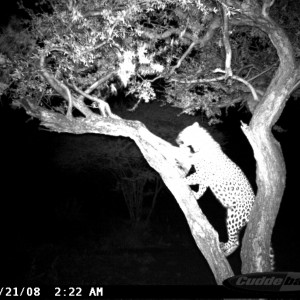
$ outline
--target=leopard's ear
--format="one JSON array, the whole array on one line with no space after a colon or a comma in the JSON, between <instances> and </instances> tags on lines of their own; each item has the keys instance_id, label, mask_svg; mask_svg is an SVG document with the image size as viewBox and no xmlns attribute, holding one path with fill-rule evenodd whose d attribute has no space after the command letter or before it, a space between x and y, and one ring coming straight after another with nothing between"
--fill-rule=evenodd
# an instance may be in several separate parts
<instances>
[{"instance_id":1,"label":"leopard's ear","mask_svg":"<svg viewBox=\"0 0 300 300\"><path fill-rule=\"evenodd\" d=\"M201 127L200 126L198 122L193 122L195 123L191 126L197 127Z\"/></svg>"}]
</instances>

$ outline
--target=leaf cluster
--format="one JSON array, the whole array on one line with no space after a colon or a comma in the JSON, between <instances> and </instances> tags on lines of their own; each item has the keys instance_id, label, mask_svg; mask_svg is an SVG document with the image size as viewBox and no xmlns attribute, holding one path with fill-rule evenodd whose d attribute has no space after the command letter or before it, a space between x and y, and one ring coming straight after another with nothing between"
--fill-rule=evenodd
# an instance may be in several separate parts
<instances>
[{"instance_id":1,"label":"leaf cluster","mask_svg":"<svg viewBox=\"0 0 300 300\"><path fill-rule=\"evenodd\" d=\"M64 0L60 1L40 0L34 9L24 8L30 18L20 25L13 21L3 32L0 50L14 62L10 72L10 79L14 83L12 91L15 106L22 106L23 101L29 101L32 105L46 107L57 112L65 113L67 102L45 81L40 72L40 57L46 52L46 67L55 78L69 87L73 96L78 96L77 91L71 88L73 83L83 91L108 74L114 74L92 91L91 95L105 100L120 89L126 89L128 94L133 94L137 99L137 104L141 101L148 102L156 99L159 93L162 100L182 109L185 113L192 114L201 109L210 118L220 116L221 108L233 105L229 102L245 91L242 87L236 85L234 90L227 82L201 82L202 79L209 79L213 77L212 71L217 68L223 68L226 55L223 47L220 5L217 1L180 0L136 0L132 1L110 0ZM254 77L277 62L276 52L266 35L257 29L245 26L241 27L232 25L230 29L230 42L232 50L232 72L246 79ZM157 93L157 83L160 79L164 79L164 87ZM263 77L264 85L269 82L274 70ZM93 111L93 101L84 101ZM299 20L295 15L292 24L298 24ZM294 44L298 42L296 34Z\"/></svg>"}]
</instances>

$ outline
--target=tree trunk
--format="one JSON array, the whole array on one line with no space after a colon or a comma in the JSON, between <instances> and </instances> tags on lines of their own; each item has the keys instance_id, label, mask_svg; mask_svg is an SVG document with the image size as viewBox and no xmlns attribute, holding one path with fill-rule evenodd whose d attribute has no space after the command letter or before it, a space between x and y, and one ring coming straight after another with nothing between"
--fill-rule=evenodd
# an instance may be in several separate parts
<instances>
[{"instance_id":1,"label":"tree trunk","mask_svg":"<svg viewBox=\"0 0 300 300\"><path fill-rule=\"evenodd\" d=\"M234 7L238 13L231 19L231 23L240 26L247 26L257 27L268 35L272 43L276 49L280 64L276 73L263 97L255 109L249 127L243 124L242 128L250 143L253 149L257 165L256 172L256 181L258 190L256 198L244 236L241 254L242 262L242 273L250 273L255 272L270 271L271 266L269 256L270 252L271 236L285 187L286 177L285 163L280 144L274 137L271 132L272 128L279 118L286 104L287 99L298 83L300 71L296 67L292 45L284 31L273 21L269 15L270 8L275 1L263 0L261 6L257 0L250 0L241 2L234 0L218 0L221 2Z\"/></svg>"},{"instance_id":2,"label":"tree trunk","mask_svg":"<svg viewBox=\"0 0 300 300\"><path fill-rule=\"evenodd\" d=\"M280 65L263 98L255 110L249 126L243 126L242 128L249 141L252 146L257 164L256 175L256 181L258 190L248 225L245 232L241 254L242 262L242 273L247 273L267 271L271 270L269 254L271 243L271 236L285 188L286 178L286 174L285 163L280 144L274 137L271 131L273 126L280 116L286 104L287 99L295 86L299 76L299 70L296 69L292 47L286 35L276 24L272 22L268 25L267 31L272 42L276 48L280 61Z\"/></svg>"}]
</instances>

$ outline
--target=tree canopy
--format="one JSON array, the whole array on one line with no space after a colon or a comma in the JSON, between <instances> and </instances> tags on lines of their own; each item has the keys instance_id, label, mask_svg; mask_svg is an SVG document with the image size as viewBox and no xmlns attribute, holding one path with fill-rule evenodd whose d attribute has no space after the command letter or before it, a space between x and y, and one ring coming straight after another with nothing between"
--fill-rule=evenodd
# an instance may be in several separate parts
<instances>
[{"instance_id":1,"label":"tree canopy","mask_svg":"<svg viewBox=\"0 0 300 300\"><path fill-rule=\"evenodd\" d=\"M109 107L105 102L110 96L125 88L126 93L134 95L137 104L131 109L135 109L140 101L160 100L182 109L184 113L192 114L201 109L214 123L221 114L221 109L240 103L247 104L251 112L264 93L273 76L278 65L278 58L276 49L258 23L249 25L250 21L240 16L248 5L257 15L260 4L249 1L231 3L224 1L73 1L39 1L33 9L21 5L30 18L20 21L15 20L6 30L1 51L12 59L10 77L16 83L13 93L15 106L30 104L31 108L46 107L62 114L69 106L68 116L72 107L84 115L91 112L87 105L94 113L99 107L101 115L111 115ZM299 54L297 35L298 20L296 13L289 28L295 51ZM288 1L284 7L286 11L295 6ZM228 78L228 69L235 77L231 80L223 80ZM63 97L64 101L53 101L58 94ZM228 23L228 18L231 24L227 24L227 31L222 29L223 22ZM284 15L280 15L280 22L287 25ZM85 97L91 100L83 105L82 102ZM226 63L226 75L221 71Z\"/></svg>"}]
</instances>

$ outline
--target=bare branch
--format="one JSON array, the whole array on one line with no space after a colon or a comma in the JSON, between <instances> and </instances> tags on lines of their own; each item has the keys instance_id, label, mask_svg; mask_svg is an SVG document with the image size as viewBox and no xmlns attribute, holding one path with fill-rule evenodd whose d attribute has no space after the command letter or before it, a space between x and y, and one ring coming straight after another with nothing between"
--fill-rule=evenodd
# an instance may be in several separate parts
<instances>
[{"instance_id":1,"label":"bare branch","mask_svg":"<svg viewBox=\"0 0 300 300\"><path fill-rule=\"evenodd\" d=\"M196 44L195 42L192 42L188 48L182 56L178 61L176 65L171 69L170 74L174 73L175 70L180 67L180 66L182 62L192 50L193 48Z\"/></svg>"},{"instance_id":2,"label":"bare branch","mask_svg":"<svg viewBox=\"0 0 300 300\"><path fill-rule=\"evenodd\" d=\"M85 94L89 94L97 88L102 84L113 76L116 72L117 71L112 71L106 75L92 84L91 86L84 91ZM82 95L78 97L78 100L83 101L83 99L86 97L81 94Z\"/></svg>"},{"instance_id":3,"label":"bare branch","mask_svg":"<svg viewBox=\"0 0 300 300\"><path fill-rule=\"evenodd\" d=\"M100 10L94 11L86 11L84 14L83 12L83 17L95 17L102 16L103 14L103 9L107 9L107 6L103 6L98 9ZM119 11L124 10L127 8L129 8L125 5L120 4L114 8L110 8L111 10L115 12Z\"/></svg>"},{"instance_id":4,"label":"bare branch","mask_svg":"<svg viewBox=\"0 0 300 300\"><path fill-rule=\"evenodd\" d=\"M94 51L102 47L106 44L107 44L107 41L105 41L97 45L93 48L85 51L82 53L84 54Z\"/></svg>"},{"instance_id":5,"label":"bare branch","mask_svg":"<svg viewBox=\"0 0 300 300\"><path fill-rule=\"evenodd\" d=\"M188 84L205 83L214 82L218 81L225 80L225 76L220 76L218 77L206 79L202 79L188 80L187 79L185 80L174 78L170 79L171 82L175 82L184 84Z\"/></svg>"},{"instance_id":6,"label":"bare branch","mask_svg":"<svg viewBox=\"0 0 300 300\"><path fill-rule=\"evenodd\" d=\"M275 0L264 0L263 3L262 11L262 15L267 19L269 19L269 12L272 5L274 4Z\"/></svg>"},{"instance_id":7,"label":"bare branch","mask_svg":"<svg viewBox=\"0 0 300 300\"><path fill-rule=\"evenodd\" d=\"M300 80L296 82L296 83L291 90L290 94L292 94L298 87L299 89L300 84Z\"/></svg>"},{"instance_id":8,"label":"bare branch","mask_svg":"<svg viewBox=\"0 0 300 300\"><path fill-rule=\"evenodd\" d=\"M84 13L83 16L84 18L89 17L94 17L101 16L103 13L102 9L101 11L89 11Z\"/></svg>"},{"instance_id":9,"label":"bare branch","mask_svg":"<svg viewBox=\"0 0 300 300\"><path fill-rule=\"evenodd\" d=\"M180 35L180 34L182 31L180 29L176 28L171 28L173 29L168 29L168 30L160 34L153 31L147 30L143 30L142 33L143 36L148 38L152 40L154 39L155 40L166 39L169 37L174 34ZM185 37L188 38L192 39L192 35L190 34L185 34Z\"/></svg>"},{"instance_id":10,"label":"bare branch","mask_svg":"<svg viewBox=\"0 0 300 300\"><path fill-rule=\"evenodd\" d=\"M77 92L83 96L97 103L100 113L103 117L108 117L120 119L121 118L111 112L111 110L109 104L103 100L100 99L96 97L90 95L81 90L76 86L74 82L72 82L72 86L76 92Z\"/></svg>"},{"instance_id":11,"label":"bare branch","mask_svg":"<svg viewBox=\"0 0 300 300\"><path fill-rule=\"evenodd\" d=\"M207 79L186 80L172 79L169 81L177 82L182 84L186 84L205 83L215 82L219 81L226 80L226 71L219 69L217 69L212 72L217 73L217 72L221 73L224 73L225 75L213 78ZM258 97L257 92L254 88L249 82L242 78L238 76L232 75L232 79L239 81L246 85L250 90L252 94L254 102L259 102L259 98ZM238 102L242 100L241 98L236 98L234 101L227 104L222 104L217 107L222 107L226 106L231 105ZM189 109L194 106L189 106L188 109Z\"/></svg>"},{"instance_id":12,"label":"bare branch","mask_svg":"<svg viewBox=\"0 0 300 300\"><path fill-rule=\"evenodd\" d=\"M228 17L229 11L226 5L222 3L223 15L224 24L223 27L223 41L225 49L226 54L225 67L226 74L225 75L226 79L230 78L233 75L231 67L232 52L229 39L229 34Z\"/></svg>"},{"instance_id":13,"label":"bare branch","mask_svg":"<svg viewBox=\"0 0 300 300\"><path fill-rule=\"evenodd\" d=\"M253 69L257 69L254 64L249 64L251 65L246 65L240 68L236 73L239 75L240 75L242 71L248 68L250 68L250 70L247 75L247 76L244 77L247 78L247 77L252 69L255 68Z\"/></svg>"},{"instance_id":14,"label":"bare branch","mask_svg":"<svg viewBox=\"0 0 300 300\"><path fill-rule=\"evenodd\" d=\"M217 18L214 18L212 22L211 22L205 35L200 39L199 40L200 47L205 47L207 44L212 38L214 34L215 30L219 28L221 23L220 18L216 17Z\"/></svg>"},{"instance_id":15,"label":"bare branch","mask_svg":"<svg viewBox=\"0 0 300 300\"><path fill-rule=\"evenodd\" d=\"M248 80L248 81L252 81L257 78L261 76L269 71L273 68L277 66L278 63L276 61L276 63L272 65L272 66L258 74L249 79Z\"/></svg>"},{"instance_id":16,"label":"bare branch","mask_svg":"<svg viewBox=\"0 0 300 300\"><path fill-rule=\"evenodd\" d=\"M42 54L40 58L40 66L41 72L44 78L46 79L53 89L57 91L62 97L68 101L68 105L67 114L66 113L67 118L72 119L72 104L73 106L72 96L69 89L66 85L59 81L51 74L46 70L45 63L45 58L47 53L54 51L61 51L59 52L67 53L64 49L58 48L53 48L49 50L45 50Z\"/></svg>"},{"instance_id":17,"label":"bare branch","mask_svg":"<svg viewBox=\"0 0 300 300\"><path fill-rule=\"evenodd\" d=\"M142 98L140 98L134 105L132 108L126 109L131 112L132 112L136 110L142 100Z\"/></svg>"},{"instance_id":18,"label":"bare branch","mask_svg":"<svg viewBox=\"0 0 300 300\"><path fill-rule=\"evenodd\" d=\"M246 80L238 76L233 75L232 78L233 79L234 79L243 83L249 88L252 94L254 101L259 101L259 99L257 95L256 91L252 85ZM215 73L225 73L227 72L218 68L213 71ZM225 74L224 78L226 76Z\"/></svg>"}]
</instances>

